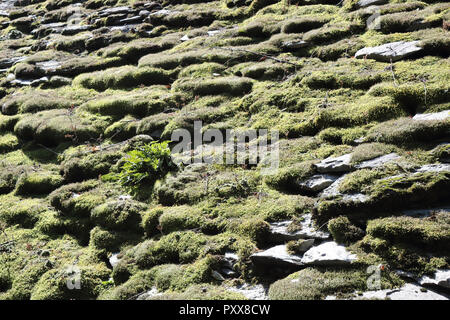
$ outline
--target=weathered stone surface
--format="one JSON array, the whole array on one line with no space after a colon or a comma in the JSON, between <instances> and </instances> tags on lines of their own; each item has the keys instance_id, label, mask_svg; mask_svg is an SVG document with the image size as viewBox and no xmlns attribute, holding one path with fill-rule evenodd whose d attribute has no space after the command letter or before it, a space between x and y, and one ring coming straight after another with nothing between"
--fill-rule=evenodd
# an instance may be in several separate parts
<instances>
[{"instance_id":1,"label":"weathered stone surface","mask_svg":"<svg viewBox=\"0 0 450 320\"><path fill-rule=\"evenodd\" d=\"M429 165L425 165L418 169L417 168L417 172L437 172L450 171L450 164L427 164Z\"/></svg>"},{"instance_id":2,"label":"weathered stone surface","mask_svg":"<svg viewBox=\"0 0 450 320\"><path fill-rule=\"evenodd\" d=\"M389 1L385 0L359 0L357 4L358 8L363 8L374 5L382 5L387 3Z\"/></svg>"},{"instance_id":3,"label":"weathered stone surface","mask_svg":"<svg viewBox=\"0 0 450 320\"><path fill-rule=\"evenodd\" d=\"M396 61L404 58L412 54L424 50L418 46L419 41L415 41L407 42L403 41L399 41L385 44L380 46L372 47L368 47L361 49L356 52L355 57L360 59L365 58L374 59L378 61L388 62L392 61Z\"/></svg>"},{"instance_id":4,"label":"weathered stone surface","mask_svg":"<svg viewBox=\"0 0 450 320\"><path fill-rule=\"evenodd\" d=\"M250 300L268 300L268 296L267 294L268 288L260 284L254 285L246 284L244 284L239 286L233 287L227 287L228 290L234 292L240 293Z\"/></svg>"},{"instance_id":5,"label":"weathered stone surface","mask_svg":"<svg viewBox=\"0 0 450 320\"><path fill-rule=\"evenodd\" d=\"M299 182L298 184L300 188L306 191L311 192L318 192L326 188L339 178L338 176L332 175L322 174L320 175L315 175L304 181Z\"/></svg>"},{"instance_id":6,"label":"weathered stone surface","mask_svg":"<svg viewBox=\"0 0 450 320\"><path fill-rule=\"evenodd\" d=\"M447 110L443 111L434 113L416 114L413 118L413 120L444 120L450 117L450 110Z\"/></svg>"},{"instance_id":7,"label":"weathered stone surface","mask_svg":"<svg viewBox=\"0 0 450 320\"><path fill-rule=\"evenodd\" d=\"M437 270L433 276L432 277L428 276L424 276L418 279L418 283L421 285L426 286L436 286L445 288L450 289L450 269L445 269L447 270Z\"/></svg>"},{"instance_id":8,"label":"weathered stone surface","mask_svg":"<svg viewBox=\"0 0 450 320\"><path fill-rule=\"evenodd\" d=\"M373 168L380 167L387 163L397 159L401 157L395 153L389 153L391 154L384 155L370 160L364 161L354 166L358 169L368 168L372 169Z\"/></svg>"},{"instance_id":9,"label":"weathered stone surface","mask_svg":"<svg viewBox=\"0 0 450 320\"><path fill-rule=\"evenodd\" d=\"M353 261L357 259L356 255L348 252L344 246L340 245L333 241L331 241L312 248L305 253L302 258L301 262L306 265L322 265L326 266L345 265L349 264Z\"/></svg>"},{"instance_id":10,"label":"weathered stone surface","mask_svg":"<svg viewBox=\"0 0 450 320\"><path fill-rule=\"evenodd\" d=\"M113 268L119 263L120 259L118 258L119 254L120 253L114 253L114 255L113 253L109 259L109 262L110 264Z\"/></svg>"},{"instance_id":11,"label":"weathered stone surface","mask_svg":"<svg viewBox=\"0 0 450 320\"><path fill-rule=\"evenodd\" d=\"M293 255L288 253L285 245L279 245L274 247L273 247L264 251L256 253L250 256L250 257L254 264L267 266L271 266L284 267L282 266L291 267L297 267L303 265L301 257L297 255Z\"/></svg>"},{"instance_id":12,"label":"weathered stone surface","mask_svg":"<svg viewBox=\"0 0 450 320\"><path fill-rule=\"evenodd\" d=\"M282 43L282 47L285 49L290 50L297 50L301 48L305 47L309 44L305 41L301 40L295 40L291 41L287 41Z\"/></svg>"},{"instance_id":13,"label":"weathered stone surface","mask_svg":"<svg viewBox=\"0 0 450 320\"><path fill-rule=\"evenodd\" d=\"M350 171L352 167L351 167L350 163L351 159L351 154L346 154L339 157L330 157L323 160L319 163L315 164L315 166L320 173L327 173L346 172Z\"/></svg>"},{"instance_id":14,"label":"weathered stone surface","mask_svg":"<svg viewBox=\"0 0 450 320\"><path fill-rule=\"evenodd\" d=\"M270 241L277 243L281 243L293 240L310 238L313 239L328 239L330 236L328 232L323 231L319 231L314 227L312 222L312 218L310 214L305 214L301 223L301 229L292 233L287 231L288 226L293 222L289 220L280 222L276 222L271 224L271 228Z\"/></svg>"},{"instance_id":15,"label":"weathered stone surface","mask_svg":"<svg viewBox=\"0 0 450 320\"><path fill-rule=\"evenodd\" d=\"M137 297L136 296L136 300L146 300L150 299L154 297L160 296L164 293L159 292L157 288L155 287L152 288L152 289L142 294Z\"/></svg>"},{"instance_id":16,"label":"weathered stone surface","mask_svg":"<svg viewBox=\"0 0 450 320\"><path fill-rule=\"evenodd\" d=\"M415 284L407 283L403 287L396 289L390 289L369 291L365 292L361 295L356 294L352 297L347 300L366 300L370 299L381 300L449 300L449 297L447 295L434 292L423 288ZM325 300L337 300L337 296L328 296Z\"/></svg>"}]
</instances>

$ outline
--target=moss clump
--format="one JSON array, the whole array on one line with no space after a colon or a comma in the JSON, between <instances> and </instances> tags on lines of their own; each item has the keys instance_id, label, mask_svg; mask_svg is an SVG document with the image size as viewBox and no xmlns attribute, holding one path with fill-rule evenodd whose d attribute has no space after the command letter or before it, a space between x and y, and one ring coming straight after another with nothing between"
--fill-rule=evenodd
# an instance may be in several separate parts
<instances>
[{"instance_id":1,"label":"moss clump","mask_svg":"<svg viewBox=\"0 0 450 320\"><path fill-rule=\"evenodd\" d=\"M446 120L441 121L437 120L424 121L414 120L410 118L402 118L393 120L382 123L372 128L368 134L367 139L374 141L387 143L398 144L422 141L431 141L437 139L446 137L448 134L450 126L450 121Z\"/></svg>"},{"instance_id":2,"label":"moss clump","mask_svg":"<svg viewBox=\"0 0 450 320\"><path fill-rule=\"evenodd\" d=\"M327 269L322 268L320 269L306 268L272 284L269 289L269 298L276 300L314 300L323 299L330 295L338 295L344 297L349 295L356 291L363 291L367 289L367 281L370 274L366 273L366 269L351 269L347 270ZM382 288L390 288L395 287L401 284L399 278L391 274L382 273L381 284Z\"/></svg>"},{"instance_id":3,"label":"moss clump","mask_svg":"<svg viewBox=\"0 0 450 320\"><path fill-rule=\"evenodd\" d=\"M376 170L363 169L350 173L345 176L344 180L340 183L339 188L340 193L362 193L367 192L367 188L375 179L381 178L382 174Z\"/></svg>"},{"instance_id":4,"label":"moss clump","mask_svg":"<svg viewBox=\"0 0 450 320\"><path fill-rule=\"evenodd\" d=\"M231 220L227 225L227 229L236 233L242 236L247 237L256 242L259 247L262 247L267 241L270 231L270 225L266 222L260 218L249 218L243 219Z\"/></svg>"},{"instance_id":5,"label":"moss clump","mask_svg":"<svg viewBox=\"0 0 450 320\"><path fill-rule=\"evenodd\" d=\"M161 69L153 68L139 68L132 66L127 66L123 67L113 68L103 71L99 71L92 73L79 75L73 80L73 85L78 85L87 88L103 91L109 88L130 88L142 85L169 84L170 82L170 73L167 72Z\"/></svg>"},{"instance_id":6,"label":"moss clump","mask_svg":"<svg viewBox=\"0 0 450 320\"><path fill-rule=\"evenodd\" d=\"M352 224L349 219L345 216L342 216L332 219L328 222L328 230L332 235L334 240L338 243L349 244L356 241L360 239L364 236L364 231L360 228Z\"/></svg>"},{"instance_id":7,"label":"moss clump","mask_svg":"<svg viewBox=\"0 0 450 320\"><path fill-rule=\"evenodd\" d=\"M209 77L213 76L214 73L219 74L221 74L226 68L226 67L218 63L210 62L206 62L204 63L191 65L185 68L180 71L179 76L181 78L198 78Z\"/></svg>"},{"instance_id":8,"label":"moss clump","mask_svg":"<svg viewBox=\"0 0 450 320\"><path fill-rule=\"evenodd\" d=\"M343 144L350 145L355 144L355 140L365 136L367 132L371 125L370 125L356 127L352 128L327 128L321 131L318 136L322 140L334 144Z\"/></svg>"},{"instance_id":9,"label":"moss clump","mask_svg":"<svg viewBox=\"0 0 450 320\"><path fill-rule=\"evenodd\" d=\"M167 94L167 88L157 86L152 88L152 90L135 90L128 93L117 93L89 101L82 106L83 109L93 113L111 116L118 118L128 115L133 115L141 117L162 112L166 110L179 108L180 99L180 95Z\"/></svg>"},{"instance_id":10,"label":"moss clump","mask_svg":"<svg viewBox=\"0 0 450 320\"><path fill-rule=\"evenodd\" d=\"M432 79L428 82L424 83L419 80L412 82L408 82L398 85L390 82L386 82L375 85L368 90L368 94L372 96L390 96L406 110L410 113L413 114L427 109L428 106L438 103L448 102L448 89L449 91L448 79L441 79ZM419 79L426 76L420 75L415 75L415 79ZM425 63L421 66L426 68L429 62ZM429 70L429 72L436 72L436 70Z\"/></svg>"},{"instance_id":11,"label":"moss clump","mask_svg":"<svg viewBox=\"0 0 450 320\"><path fill-rule=\"evenodd\" d=\"M0 135L0 154L10 152L16 150L19 146L19 141L15 135L11 134L7 134L5 135Z\"/></svg>"},{"instance_id":12,"label":"moss clump","mask_svg":"<svg viewBox=\"0 0 450 320\"><path fill-rule=\"evenodd\" d=\"M287 33L303 33L313 29L319 28L320 27L329 21L329 17L302 17L290 19L283 23L282 32Z\"/></svg>"},{"instance_id":13,"label":"moss clump","mask_svg":"<svg viewBox=\"0 0 450 320\"><path fill-rule=\"evenodd\" d=\"M219 258L216 256L209 255L204 258L200 259L189 265L162 265L152 268L154 283L157 289L161 291L171 290L176 291L181 291L186 289L193 285L203 283L214 282L214 278L210 275L214 269L219 267Z\"/></svg>"},{"instance_id":14,"label":"moss clump","mask_svg":"<svg viewBox=\"0 0 450 320\"><path fill-rule=\"evenodd\" d=\"M410 217L390 217L381 219L377 219L369 221L367 227L367 233L374 237L381 238L395 242L401 242L425 246L434 250L444 249L450 238L450 215L447 213L441 213L428 218L423 219Z\"/></svg>"},{"instance_id":15,"label":"moss clump","mask_svg":"<svg viewBox=\"0 0 450 320\"><path fill-rule=\"evenodd\" d=\"M129 200L113 200L102 204L94 208L91 213L91 218L93 222L109 230L126 231L126 230L133 231L139 231L142 219L141 216L146 209L146 205L137 201Z\"/></svg>"},{"instance_id":16,"label":"moss clump","mask_svg":"<svg viewBox=\"0 0 450 320\"><path fill-rule=\"evenodd\" d=\"M372 181L372 183L363 189L368 198L363 201L344 200L341 196L328 200L319 200L318 204L314 211L318 219L325 222L330 218L343 214L347 215L351 214L353 215L358 214L359 217L365 220L369 217L369 214L384 212L388 209L393 210L405 209L419 206L434 205L446 199L445 189L448 188L449 180L448 172L420 172L412 174L402 174Z\"/></svg>"},{"instance_id":17,"label":"moss clump","mask_svg":"<svg viewBox=\"0 0 450 320\"><path fill-rule=\"evenodd\" d=\"M358 101L348 104L331 106L320 110L314 119L314 123L318 128L339 127L347 128L358 125L364 125L375 121L378 122L384 121L402 116L406 116L407 114L401 107L390 98L386 97L374 99L373 97L363 96Z\"/></svg>"},{"instance_id":18,"label":"moss clump","mask_svg":"<svg viewBox=\"0 0 450 320\"><path fill-rule=\"evenodd\" d=\"M22 165L16 166L0 165L0 194L3 194L11 192L15 187L18 179L28 168L28 166L24 166Z\"/></svg>"},{"instance_id":19,"label":"moss clump","mask_svg":"<svg viewBox=\"0 0 450 320\"><path fill-rule=\"evenodd\" d=\"M265 178L265 183L269 186L278 190L282 190L289 191L299 190L299 182L310 176L314 173L314 168L312 162L308 161L300 163L284 168L280 169L275 175L270 175Z\"/></svg>"},{"instance_id":20,"label":"moss clump","mask_svg":"<svg viewBox=\"0 0 450 320\"><path fill-rule=\"evenodd\" d=\"M193 95L217 95L221 94L234 95L241 95L247 93L251 90L252 86L252 82L249 78L227 77L219 78L196 80L178 79L173 85L173 90L178 91L189 93Z\"/></svg>"},{"instance_id":21,"label":"moss clump","mask_svg":"<svg viewBox=\"0 0 450 320\"><path fill-rule=\"evenodd\" d=\"M22 115L7 116L9 115L0 114L0 133L12 132L14 129L15 124L20 120L21 116Z\"/></svg>"},{"instance_id":22,"label":"moss clump","mask_svg":"<svg viewBox=\"0 0 450 320\"><path fill-rule=\"evenodd\" d=\"M445 143L438 146L431 151L430 151L433 156L439 161L444 162L450 162L450 144L447 144Z\"/></svg>"},{"instance_id":23,"label":"moss clump","mask_svg":"<svg viewBox=\"0 0 450 320\"><path fill-rule=\"evenodd\" d=\"M48 194L62 185L63 180L61 176L57 174L50 172L39 172L35 173L25 173L21 175L17 181L16 188L16 194L23 195L44 194Z\"/></svg>"},{"instance_id":24,"label":"moss clump","mask_svg":"<svg viewBox=\"0 0 450 320\"><path fill-rule=\"evenodd\" d=\"M301 239L297 240L295 240L289 241L286 245L286 250L291 254L302 254L311 246L307 245L309 241L310 240Z\"/></svg>"},{"instance_id":25,"label":"moss clump","mask_svg":"<svg viewBox=\"0 0 450 320\"><path fill-rule=\"evenodd\" d=\"M75 113L65 110L49 110L26 116L17 123L14 128L14 133L20 138L26 141L33 140L47 146L54 146L60 143L71 141L80 142L84 142L93 139L98 138L108 124L109 119L95 116L91 114L84 113Z\"/></svg>"},{"instance_id":26,"label":"moss clump","mask_svg":"<svg viewBox=\"0 0 450 320\"><path fill-rule=\"evenodd\" d=\"M103 189L97 181L90 180L82 183L67 184L49 194L50 204L67 216L84 217L90 217L91 210L107 200L107 195L111 196L115 194L108 188Z\"/></svg>"},{"instance_id":27,"label":"moss clump","mask_svg":"<svg viewBox=\"0 0 450 320\"><path fill-rule=\"evenodd\" d=\"M158 229L160 229L159 219L162 214L164 213L164 209L161 207L156 207L150 209L143 213L142 218L142 226L148 238L160 232Z\"/></svg>"},{"instance_id":28,"label":"moss clump","mask_svg":"<svg viewBox=\"0 0 450 320\"><path fill-rule=\"evenodd\" d=\"M230 291L220 286L204 284L191 285L185 292L179 293L166 293L162 295L150 298L150 300L247 300L246 297L239 293Z\"/></svg>"},{"instance_id":29,"label":"moss clump","mask_svg":"<svg viewBox=\"0 0 450 320\"><path fill-rule=\"evenodd\" d=\"M182 232L173 232L168 235L163 236L159 241L147 240L134 247L125 253L125 261L131 261L140 268L149 268L159 264L170 263L190 263L201 257L205 257L208 254L224 254L226 250L236 251L240 254L250 254L254 248L247 240L231 234L225 233L214 236L209 236L191 231L186 231Z\"/></svg>"},{"instance_id":30,"label":"moss clump","mask_svg":"<svg viewBox=\"0 0 450 320\"><path fill-rule=\"evenodd\" d=\"M25 228L32 228L37 221L41 212L45 211L45 206L41 199L24 199L10 195L2 195L0 198L0 220L8 225L13 225L18 224Z\"/></svg>"},{"instance_id":31,"label":"moss clump","mask_svg":"<svg viewBox=\"0 0 450 320\"><path fill-rule=\"evenodd\" d=\"M100 300L126 300L134 298L137 298L138 295L144 293L152 288L153 284L152 274L151 270L147 270L143 271L140 271L130 277L128 281L119 285L111 290L103 292L98 298Z\"/></svg>"},{"instance_id":32,"label":"moss clump","mask_svg":"<svg viewBox=\"0 0 450 320\"><path fill-rule=\"evenodd\" d=\"M89 245L90 246L96 249L102 250L103 249L113 252L113 251L118 249L120 245L124 242L125 239L123 235L118 233L119 232L105 230L97 226L93 228L90 232Z\"/></svg>"},{"instance_id":33,"label":"moss clump","mask_svg":"<svg viewBox=\"0 0 450 320\"><path fill-rule=\"evenodd\" d=\"M71 107L74 102L66 98L59 95L56 91L40 90L35 89L34 90L30 90L12 96L8 96L3 99L2 113L8 115L13 115L17 113L35 113L35 112L53 109L67 109Z\"/></svg>"},{"instance_id":34,"label":"moss clump","mask_svg":"<svg viewBox=\"0 0 450 320\"><path fill-rule=\"evenodd\" d=\"M369 160L392 152L396 150L394 146L381 143L364 143L357 146L353 149L352 154L351 163L359 163L363 161Z\"/></svg>"},{"instance_id":35,"label":"moss clump","mask_svg":"<svg viewBox=\"0 0 450 320\"><path fill-rule=\"evenodd\" d=\"M160 225L162 232L166 234L175 231L179 231L184 230L201 228L206 222L206 217L202 213L200 209L194 207L184 206L173 206L175 207L170 207L164 210L164 212L159 219Z\"/></svg>"},{"instance_id":36,"label":"moss clump","mask_svg":"<svg viewBox=\"0 0 450 320\"><path fill-rule=\"evenodd\" d=\"M108 173L113 165L123 156L119 151L106 151L92 152L87 151L84 155L77 156L77 154L67 157L61 164L60 170L65 180L69 182L76 182L90 179L97 178L101 175Z\"/></svg>"},{"instance_id":37,"label":"moss clump","mask_svg":"<svg viewBox=\"0 0 450 320\"><path fill-rule=\"evenodd\" d=\"M347 23L343 23L341 24L334 24L326 25L318 29L313 30L306 32L303 36L303 40L308 42L312 42L318 44L324 43L332 40L336 41L350 35L354 32L363 28L362 24L352 23L353 24Z\"/></svg>"},{"instance_id":38,"label":"moss clump","mask_svg":"<svg viewBox=\"0 0 450 320\"><path fill-rule=\"evenodd\" d=\"M89 267L79 266L80 276L80 285L81 289L77 290L70 290L67 285L67 280L77 275L74 272L63 268L50 270L43 275L36 284L31 293L31 300L58 300L81 299L81 300L94 299L98 296L102 289L102 282L108 280L109 276L109 270L105 267L97 267L95 266Z\"/></svg>"},{"instance_id":39,"label":"moss clump","mask_svg":"<svg viewBox=\"0 0 450 320\"><path fill-rule=\"evenodd\" d=\"M430 248L423 249L406 243L397 243L381 238L376 238L370 235L366 235L363 240L359 243L360 247L364 250L375 254L384 259L388 263L390 267L414 273L420 276L427 274L431 275L438 269L444 269L448 268L448 259L440 253L430 253Z\"/></svg>"}]
</instances>

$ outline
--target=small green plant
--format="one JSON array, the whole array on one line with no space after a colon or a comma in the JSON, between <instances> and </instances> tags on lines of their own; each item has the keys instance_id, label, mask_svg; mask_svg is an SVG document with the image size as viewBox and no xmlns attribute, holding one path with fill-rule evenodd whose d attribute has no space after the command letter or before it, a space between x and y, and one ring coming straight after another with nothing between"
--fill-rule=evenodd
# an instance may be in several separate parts
<instances>
[{"instance_id":1,"label":"small green plant","mask_svg":"<svg viewBox=\"0 0 450 320\"><path fill-rule=\"evenodd\" d=\"M177 167L172 161L169 146L168 148L169 141L157 142L155 141L128 152L120 171L118 175L118 180L123 186L130 187L135 187L141 184L148 183L152 183L161 178L168 172L177 168Z\"/></svg>"}]
</instances>

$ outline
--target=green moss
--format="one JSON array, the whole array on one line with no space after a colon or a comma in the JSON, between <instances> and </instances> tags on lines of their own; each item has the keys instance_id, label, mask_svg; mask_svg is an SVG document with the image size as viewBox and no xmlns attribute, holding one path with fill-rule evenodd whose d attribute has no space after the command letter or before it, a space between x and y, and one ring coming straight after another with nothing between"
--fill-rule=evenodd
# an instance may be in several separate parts
<instances>
[{"instance_id":1,"label":"green moss","mask_svg":"<svg viewBox=\"0 0 450 320\"><path fill-rule=\"evenodd\" d=\"M94 208L91 213L91 218L93 222L109 230L125 231L128 230L139 231L142 218L141 217L142 213L146 210L146 205L136 201L128 200L117 200L115 201L109 201Z\"/></svg>"},{"instance_id":2,"label":"green moss","mask_svg":"<svg viewBox=\"0 0 450 320\"><path fill-rule=\"evenodd\" d=\"M45 206L41 199L25 199L17 197L10 195L2 195L0 198L0 221L2 221L8 225L12 225L17 224L25 228L30 228L34 226L38 219L41 212L45 211Z\"/></svg>"},{"instance_id":3,"label":"green moss","mask_svg":"<svg viewBox=\"0 0 450 320\"><path fill-rule=\"evenodd\" d=\"M367 229L367 233L374 237L381 238L395 242L400 242L425 246L434 250L444 249L450 238L450 216L446 213L441 213L434 216L432 219L428 218L423 219L410 217L392 217L372 220L368 222Z\"/></svg>"},{"instance_id":4,"label":"green moss","mask_svg":"<svg viewBox=\"0 0 450 320\"><path fill-rule=\"evenodd\" d=\"M132 298L136 298L140 294L144 293L152 288L153 284L152 277L153 275L150 269L145 271L141 271L133 275L129 280L122 284L116 287L109 291L103 292L99 297L100 300L127 300Z\"/></svg>"},{"instance_id":5,"label":"green moss","mask_svg":"<svg viewBox=\"0 0 450 320\"><path fill-rule=\"evenodd\" d=\"M420 112L421 110L425 110L429 105L448 101L448 94L449 86L446 80L435 81L428 83L420 83L420 80L416 82L401 84L397 86L391 83L381 83L374 86L369 90L368 94L374 96L380 96L387 95L391 97L410 113Z\"/></svg>"},{"instance_id":6,"label":"green moss","mask_svg":"<svg viewBox=\"0 0 450 320\"><path fill-rule=\"evenodd\" d=\"M19 147L19 142L17 138L17 137L12 134L8 134L4 135L0 135L0 153L5 153L13 151Z\"/></svg>"},{"instance_id":7,"label":"green moss","mask_svg":"<svg viewBox=\"0 0 450 320\"><path fill-rule=\"evenodd\" d=\"M211 275L212 271L219 266L219 258L209 255L204 258L198 260L190 265L162 265L152 268L152 272L154 273L154 283L157 289L161 291L171 290L178 291L184 290L196 284L202 283L215 282Z\"/></svg>"},{"instance_id":8,"label":"green moss","mask_svg":"<svg viewBox=\"0 0 450 320\"><path fill-rule=\"evenodd\" d=\"M0 114L0 133L4 133L13 131L15 124L20 120L21 116L22 115L9 116L5 116L7 115Z\"/></svg>"},{"instance_id":9,"label":"green moss","mask_svg":"<svg viewBox=\"0 0 450 320\"><path fill-rule=\"evenodd\" d=\"M110 151L105 151L93 152L78 156L75 154L64 160L61 164L61 171L65 180L72 182L81 181L99 177L100 175L107 174L111 168L123 155L117 151Z\"/></svg>"},{"instance_id":10,"label":"green moss","mask_svg":"<svg viewBox=\"0 0 450 320\"><path fill-rule=\"evenodd\" d=\"M314 173L314 168L312 162L308 161L306 162L298 163L294 165L280 169L278 171L276 174L267 176L265 178L265 183L271 187L280 190L299 190L299 182L310 176Z\"/></svg>"},{"instance_id":11,"label":"green moss","mask_svg":"<svg viewBox=\"0 0 450 320\"><path fill-rule=\"evenodd\" d=\"M266 222L260 218L249 218L245 219L240 219L232 220L227 223L227 230L234 232L239 235L248 237L252 240L256 242L259 247L263 246L266 243L270 233L270 225Z\"/></svg>"},{"instance_id":12,"label":"green moss","mask_svg":"<svg viewBox=\"0 0 450 320\"><path fill-rule=\"evenodd\" d=\"M174 231L178 231L192 229L196 229L202 227L206 222L206 217L202 214L201 210L194 207L184 206L173 206L175 207L170 207L164 210L164 213L160 216L159 221L161 228L162 232L166 234Z\"/></svg>"},{"instance_id":13,"label":"green moss","mask_svg":"<svg viewBox=\"0 0 450 320\"><path fill-rule=\"evenodd\" d=\"M317 136L322 140L334 144L342 144L351 145L355 143L355 140L365 136L368 130L372 125L368 123L368 125L351 128L336 128L332 127L322 130Z\"/></svg>"},{"instance_id":14,"label":"green moss","mask_svg":"<svg viewBox=\"0 0 450 320\"><path fill-rule=\"evenodd\" d=\"M367 234L360 244L363 249L378 255L383 258L390 267L399 269L417 274L420 276L426 274L432 275L437 269L443 269L448 268L448 263L444 257L431 254L429 249L424 250L404 243L393 243L387 240L379 238L375 238Z\"/></svg>"},{"instance_id":15,"label":"green moss","mask_svg":"<svg viewBox=\"0 0 450 320\"><path fill-rule=\"evenodd\" d=\"M430 141L442 138L448 135L450 121L446 120L438 121L439 120L425 121L420 121L409 118L401 118L399 119L393 120L382 123L374 127L368 132L367 139L370 141L398 144L422 141Z\"/></svg>"},{"instance_id":16,"label":"green moss","mask_svg":"<svg viewBox=\"0 0 450 320\"><path fill-rule=\"evenodd\" d=\"M179 95L168 94L166 87L153 87L153 90L135 90L129 93L123 92L110 95L86 102L82 108L90 112L113 116L117 117L129 114L136 115L140 117L165 111L166 110L177 108L181 98Z\"/></svg>"},{"instance_id":17,"label":"green moss","mask_svg":"<svg viewBox=\"0 0 450 320\"><path fill-rule=\"evenodd\" d=\"M173 232L168 235L163 236L159 241L147 240L134 247L125 253L125 261L131 261L141 268L149 268L159 264L170 263L189 263L195 261L197 258L204 257L208 254L224 254L226 250L236 251L240 254L248 255L252 253L253 247L248 240L226 233L214 236L209 236L191 231Z\"/></svg>"},{"instance_id":18,"label":"green moss","mask_svg":"<svg viewBox=\"0 0 450 320\"><path fill-rule=\"evenodd\" d=\"M362 27L362 25L358 23L344 23L340 24L333 24L327 25L318 29L313 30L306 32L303 36L303 40L309 42L317 43L318 44L326 42L333 40L338 40L350 35L354 32L360 30Z\"/></svg>"},{"instance_id":19,"label":"green moss","mask_svg":"<svg viewBox=\"0 0 450 320\"><path fill-rule=\"evenodd\" d=\"M57 92L44 90L33 89L15 95L11 97L9 95L3 99L2 113L9 115L13 115L17 113L35 113L35 112L53 109L69 109L75 102L57 94Z\"/></svg>"},{"instance_id":20,"label":"green moss","mask_svg":"<svg viewBox=\"0 0 450 320\"><path fill-rule=\"evenodd\" d=\"M79 299L84 300L89 299L93 299L100 293L102 286L102 282L108 279L109 275L109 270L104 267L99 267L93 266L91 267L79 267L80 275L80 281L81 289L77 290L70 290L67 285L67 281L72 279L75 275L66 268L54 269L47 272L39 279L32 291L31 296L31 300L58 300Z\"/></svg>"},{"instance_id":21,"label":"green moss","mask_svg":"<svg viewBox=\"0 0 450 320\"><path fill-rule=\"evenodd\" d=\"M92 180L85 181L87 182L68 184L52 192L49 196L50 202L52 206L61 211L67 216L84 217L89 217L92 209L104 202L107 198L107 195L112 196L117 193L104 186L100 186L99 182Z\"/></svg>"},{"instance_id":22,"label":"green moss","mask_svg":"<svg viewBox=\"0 0 450 320\"><path fill-rule=\"evenodd\" d=\"M312 16L308 17L302 17L290 19L284 22L282 29L283 33L301 33L309 31L309 30L318 28L330 20L329 18L320 16L321 17L317 17Z\"/></svg>"},{"instance_id":23,"label":"green moss","mask_svg":"<svg viewBox=\"0 0 450 320\"><path fill-rule=\"evenodd\" d=\"M359 163L363 161L368 160L396 151L396 149L394 146L381 143L364 143L357 146L352 150L352 156L351 163Z\"/></svg>"},{"instance_id":24,"label":"green moss","mask_svg":"<svg viewBox=\"0 0 450 320\"><path fill-rule=\"evenodd\" d=\"M186 78L196 78L209 77L213 76L214 73L219 74L221 74L226 68L222 65L217 63L211 62L206 62L201 64L195 65L191 65L181 70L179 74L179 77Z\"/></svg>"},{"instance_id":25,"label":"green moss","mask_svg":"<svg viewBox=\"0 0 450 320\"><path fill-rule=\"evenodd\" d=\"M115 231L111 231L102 229L102 228L97 226L93 228L90 232L89 246L100 250L105 249L109 251L113 251L118 249L120 245L124 242L125 238L123 235Z\"/></svg>"},{"instance_id":26,"label":"green moss","mask_svg":"<svg viewBox=\"0 0 450 320\"><path fill-rule=\"evenodd\" d=\"M315 118L314 121L317 126L321 128L333 127L348 127L356 125L361 125L368 124L374 121L380 122L406 115L407 113L396 103L391 98L386 97L375 99L373 97L363 96L355 102L343 105L338 105L319 110L318 114Z\"/></svg>"},{"instance_id":27,"label":"green moss","mask_svg":"<svg viewBox=\"0 0 450 320\"><path fill-rule=\"evenodd\" d=\"M373 181L362 190L370 197L363 202L343 200L341 196L330 200L320 200L314 211L318 219L325 222L331 218L342 214L349 215L357 215L364 220L370 218L370 214L386 212L386 207L391 211L420 206L434 205L443 201L446 197L444 190L448 187L449 181L448 172L420 172L413 174L401 174Z\"/></svg>"},{"instance_id":28,"label":"green moss","mask_svg":"<svg viewBox=\"0 0 450 320\"><path fill-rule=\"evenodd\" d=\"M164 211L162 207L156 207L150 209L143 213L142 222L142 226L144 229L147 236L148 237L150 237L160 232L158 229L160 225L159 220L160 216L164 213Z\"/></svg>"},{"instance_id":29,"label":"green moss","mask_svg":"<svg viewBox=\"0 0 450 320\"><path fill-rule=\"evenodd\" d=\"M331 234L336 242L339 243L349 244L356 241L360 239L364 236L364 231L360 228L352 224L349 219L345 216L342 216L332 219L328 222L328 229Z\"/></svg>"},{"instance_id":30,"label":"green moss","mask_svg":"<svg viewBox=\"0 0 450 320\"><path fill-rule=\"evenodd\" d=\"M194 285L190 286L187 290L182 293L167 293L160 296L155 296L149 300L221 300L247 300L246 297L239 293L230 291L220 286L208 285L202 284L200 285Z\"/></svg>"},{"instance_id":31,"label":"green moss","mask_svg":"<svg viewBox=\"0 0 450 320\"><path fill-rule=\"evenodd\" d=\"M103 71L99 71L92 73L79 75L73 80L73 85L78 85L87 88L91 88L99 91L103 91L109 88L131 88L142 85L167 84L170 82L170 73L164 71L164 70L153 68L139 68L132 66L125 66L123 67L113 68Z\"/></svg>"},{"instance_id":32,"label":"green moss","mask_svg":"<svg viewBox=\"0 0 450 320\"><path fill-rule=\"evenodd\" d=\"M305 247L305 242L307 242L308 241L304 239L300 239L298 240L292 240L286 243L286 250L291 254L302 254L306 251L304 249Z\"/></svg>"},{"instance_id":33,"label":"green moss","mask_svg":"<svg viewBox=\"0 0 450 320\"><path fill-rule=\"evenodd\" d=\"M108 124L109 119L100 117L85 113L80 112L75 114L71 111L63 110L51 110L40 112L36 114L26 116L15 125L14 132L19 138L27 141L34 140L39 143L49 146L53 146L63 142L71 141L82 142L92 139L98 138Z\"/></svg>"},{"instance_id":34,"label":"green moss","mask_svg":"<svg viewBox=\"0 0 450 320\"><path fill-rule=\"evenodd\" d=\"M367 288L367 279L371 275L360 269L339 270L335 269L318 269L308 268L290 275L286 279L279 280L272 284L269 289L269 298L276 300L314 300L323 299L330 295L337 295L345 297L356 291L365 291ZM382 273L381 284L382 288L390 288L395 287L401 284L399 278L391 274Z\"/></svg>"},{"instance_id":35,"label":"green moss","mask_svg":"<svg viewBox=\"0 0 450 320\"><path fill-rule=\"evenodd\" d=\"M0 165L1 170L0 173L0 194L3 194L11 192L15 187L18 179L21 174L25 172L28 168L27 166L17 165L19 166Z\"/></svg>"},{"instance_id":36,"label":"green moss","mask_svg":"<svg viewBox=\"0 0 450 320\"><path fill-rule=\"evenodd\" d=\"M194 80L180 79L176 81L173 85L173 90L178 91L185 92L194 95L215 95L222 94L237 95L241 95L247 93L251 90L252 86L252 82L249 78L227 77L222 78L214 78L210 79Z\"/></svg>"},{"instance_id":37,"label":"green moss","mask_svg":"<svg viewBox=\"0 0 450 320\"><path fill-rule=\"evenodd\" d=\"M49 193L61 186L63 181L62 177L60 175L50 172L38 172L34 173L25 173L21 175L17 181L16 188L16 194L22 195L45 194Z\"/></svg>"},{"instance_id":38,"label":"green moss","mask_svg":"<svg viewBox=\"0 0 450 320\"><path fill-rule=\"evenodd\" d=\"M347 174L344 179L339 186L339 191L343 193L359 193L363 192L367 190L366 186L370 185L373 181L381 177L382 175L379 171L366 169L363 169Z\"/></svg>"},{"instance_id":39,"label":"green moss","mask_svg":"<svg viewBox=\"0 0 450 320\"><path fill-rule=\"evenodd\" d=\"M437 160L443 162L448 162L450 158L450 144L444 144L446 143L437 146L437 147L430 151L430 152L436 159Z\"/></svg>"}]
</instances>

